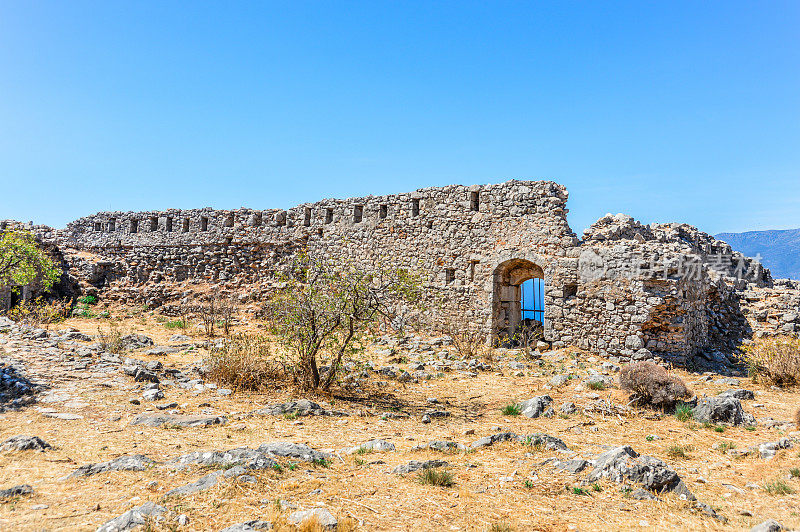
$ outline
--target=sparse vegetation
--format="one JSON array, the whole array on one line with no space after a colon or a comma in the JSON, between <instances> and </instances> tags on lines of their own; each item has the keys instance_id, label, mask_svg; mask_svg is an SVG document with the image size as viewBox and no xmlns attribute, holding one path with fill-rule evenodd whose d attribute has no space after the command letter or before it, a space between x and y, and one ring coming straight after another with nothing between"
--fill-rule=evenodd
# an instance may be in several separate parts
<instances>
[{"instance_id":1,"label":"sparse vegetation","mask_svg":"<svg viewBox=\"0 0 800 532\"><path fill-rule=\"evenodd\" d=\"M102 350L110 353L119 354L125 351L125 346L123 340L123 334L120 329L116 325L112 323L107 331L98 326L97 332L98 342Z\"/></svg>"},{"instance_id":2,"label":"sparse vegetation","mask_svg":"<svg viewBox=\"0 0 800 532\"><path fill-rule=\"evenodd\" d=\"M642 404L648 404L662 409L671 408L681 399L688 397L692 394L682 380L676 376L668 374L664 368L650 361L645 361L628 365L623 368L620 374L620 385L622 389L631 393L633 399Z\"/></svg>"},{"instance_id":3,"label":"sparse vegetation","mask_svg":"<svg viewBox=\"0 0 800 532\"><path fill-rule=\"evenodd\" d=\"M18 292L22 286L32 285L44 292L49 291L61 276L61 270L52 259L39 245L33 233L25 230L9 230L0 233L0 288L10 287L14 292Z\"/></svg>"},{"instance_id":4,"label":"sparse vegetation","mask_svg":"<svg viewBox=\"0 0 800 532\"><path fill-rule=\"evenodd\" d=\"M606 385L605 382L601 381L592 381L588 383L588 388L595 391L601 391L606 389Z\"/></svg>"},{"instance_id":5,"label":"sparse vegetation","mask_svg":"<svg viewBox=\"0 0 800 532\"><path fill-rule=\"evenodd\" d=\"M762 382L778 386L791 386L800 384L800 338L782 337L775 338L759 338L750 345L744 347L743 359L748 365L751 375L756 379Z\"/></svg>"},{"instance_id":6,"label":"sparse vegetation","mask_svg":"<svg viewBox=\"0 0 800 532\"><path fill-rule=\"evenodd\" d=\"M693 409L691 405L683 403L676 404L675 417L680 421L686 422L693 419Z\"/></svg>"},{"instance_id":7,"label":"sparse vegetation","mask_svg":"<svg viewBox=\"0 0 800 532\"><path fill-rule=\"evenodd\" d=\"M501 408L501 414L509 416L519 416L521 413L521 409L517 403L511 402Z\"/></svg>"},{"instance_id":8,"label":"sparse vegetation","mask_svg":"<svg viewBox=\"0 0 800 532\"><path fill-rule=\"evenodd\" d=\"M781 479L776 479L776 480L765 482L764 488L767 493L771 495L787 495L794 494L796 490L791 486Z\"/></svg>"},{"instance_id":9,"label":"sparse vegetation","mask_svg":"<svg viewBox=\"0 0 800 532\"><path fill-rule=\"evenodd\" d=\"M209 379L217 383L231 388L235 390L257 390L286 381L287 370L283 362L272 357L270 343L266 337L261 335L237 334L228 338L219 349L214 349L206 361Z\"/></svg>"},{"instance_id":10,"label":"sparse vegetation","mask_svg":"<svg viewBox=\"0 0 800 532\"><path fill-rule=\"evenodd\" d=\"M417 474L417 481L422 484L444 487L451 487L455 485L455 481L451 473L445 469L433 468L428 468L421 471Z\"/></svg>"},{"instance_id":11,"label":"sparse vegetation","mask_svg":"<svg viewBox=\"0 0 800 532\"><path fill-rule=\"evenodd\" d=\"M665 451L668 456L672 458L689 458L692 451L694 451L694 447L690 445L673 444L667 447Z\"/></svg>"}]
</instances>

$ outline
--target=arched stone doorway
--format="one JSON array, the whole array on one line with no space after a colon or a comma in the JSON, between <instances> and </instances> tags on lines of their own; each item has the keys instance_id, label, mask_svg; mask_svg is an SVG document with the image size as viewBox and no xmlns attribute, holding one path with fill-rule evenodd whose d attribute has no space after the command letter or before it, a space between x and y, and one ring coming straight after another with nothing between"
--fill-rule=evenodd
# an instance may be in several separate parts
<instances>
[{"instance_id":1,"label":"arched stone doorway","mask_svg":"<svg viewBox=\"0 0 800 532\"><path fill-rule=\"evenodd\" d=\"M493 297L492 328L493 338L505 344L514 344L513 340L521 330L521 326L531 327L527 318L523 324L522 293L521 287L524 283L532 279L544 279L543 268L528 260L515 258L501 263L496 267L493 277Z\"/></svg>"}]
</instances>

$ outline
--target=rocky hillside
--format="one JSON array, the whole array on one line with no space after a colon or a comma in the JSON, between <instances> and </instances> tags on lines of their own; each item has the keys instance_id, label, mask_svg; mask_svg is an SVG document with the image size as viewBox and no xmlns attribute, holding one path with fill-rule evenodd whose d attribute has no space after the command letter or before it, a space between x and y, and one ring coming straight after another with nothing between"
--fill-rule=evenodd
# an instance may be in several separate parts
<instances>
[{"instance_id":1,"label":"rocky hillside","mask_svg":"<svg viewBox=\"0 0 800 532\"><path fill-rule=\"evenodd\" d=\"M800 279L800 229L753 231L739 233L721 233L716 235L717 239L727 242L733 249L751 257L761 255L764 266L771 270L773 278L781 278Z\"/></svg>"}]
</instances>

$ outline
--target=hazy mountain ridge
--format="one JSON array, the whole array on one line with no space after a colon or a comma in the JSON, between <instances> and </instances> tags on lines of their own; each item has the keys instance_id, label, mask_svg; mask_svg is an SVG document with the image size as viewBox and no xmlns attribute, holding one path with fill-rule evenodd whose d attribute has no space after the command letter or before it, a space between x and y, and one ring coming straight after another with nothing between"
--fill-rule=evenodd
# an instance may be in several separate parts
<instances>
[{"instance_id":1,"label":"hazy mountain ridge","mask_svg":"<svg viewBox=\"0 0 800 532\"><path fill-rule=\"evenodd\" d=\"M740 233L721 233L714 236L718 239L727 242L734 249L748 256L761 255L763 265L771 270L773 278L783 278L800 279L800 229L752 231Z\"/></svg>"}]
</instances>

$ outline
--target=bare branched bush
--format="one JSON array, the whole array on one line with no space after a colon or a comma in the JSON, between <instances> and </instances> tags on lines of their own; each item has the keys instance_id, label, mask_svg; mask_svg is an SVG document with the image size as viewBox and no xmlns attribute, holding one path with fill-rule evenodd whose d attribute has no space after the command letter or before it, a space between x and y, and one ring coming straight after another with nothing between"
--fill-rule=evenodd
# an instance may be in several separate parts
<instances>
[{"instance_id":1,"label":"bare branched bush","mask_svg":"<svg viewBox=\"0 0 800 532\"><path fill-rule=\"evenodd\" d=\"M752 344L744 348L743 360L748 364L751 374L755 379L778 386L790 386L800 384L800 338L779 337L777 338L764 338L758 339Z\"/></svg>"},{"instance_id":2,"label":"bare branched bush","mask_svg":"<svg viewBox=\"0 0 800 532\"><path fill-rule=\"evenodd\" d=\"M396 314L396 309L404 304L413 304L420 299L420 282L405 270L394 268L384 268L379 265L367 268L346 259L329 260L302 253L278 276L283 287L270 300L265 311L272 332L284 350L291 355L296 379L301 386L311 389L328 389L332 384L346 354L352 355L364 349L364 336L385 316L390 321ZM326 374L321 374L318 362L326 355L330 363Z\"/></svg>"},{"instance_id":3,"label":"bare branched bush","mask_svg":"<svg viewBox=\"0 0 800 532\"><path fill-rule=\"evenodd\" d=\"M237 390L259 390L283 381L287 378L287 369L283 361L273 357L270 344L266 337L259 335L236 334L227 339L221 347L213 350L205 362L208 369L207 375L209 379L221 385Z\"/></svg>"},{"instance_id":4,"label":"bare branched bush","mask_svg":"<svg viewBox=\"0 0 800 532\"><path fill-rule=\"evenodd\" d=\"M641 404L648 404L661 408L672 408L680 399L691 397L691 392L680 378L669 374L664 368L652 362L647 361L630 364L623 368L620 374L620 385L622 389L632 393L632 398Z\"/></svg>"},{"instance_id":5,"label":"bare branched bush","mask_svg":"<svg viewBox=\"0 0 800 532\"><path fill-rule=\"evenodd\" d=\"M195 307L195 313L200 316L201 322L202 322L205 334L209 338L215 336L215 327L217 320L218 313L217 298L213 296L205 303L201 303Z\"/></svg>"},{"instance_id":6,"label":"bare branched bush","mask_svg":"<svg viewBox=\"0 0 800 532\"><path fill-rule=\"evenodd\" d=\"M486 344L486 333L472 324L465 313L457 309L446 313L443 322L442 332L450 337L457 352L460 357L467 359L479 357L486 358L490 358L491 354L491 349Z\"/></svg>"},{"instance_id":7,"label":"bare branched bush","mask_svg":"<svg viewBox=\"0 0 800 532\"><path fill-rule=\"evenodd\" d=\"M223 329L223 333L227 336L230 335L234 317L238 309L238 306L233 296L225 298L219 298L217 305L219 321L218 324Z\"/></svg>"},{"instance_id":8,"label":"bare branched bush","mask_svg":"<svg viewBox=\"0 0 800 532\"><path fill-rule=\"evenodd\" d=\"M33 327L44 327L49 329L49 325L63 321L70 316L72 306L70 300L56 300L48 302L42 297L35 298L37 299L22 302L8 311L8 317L17 322L24 323Z\"/></svg>"}]
</instances>

